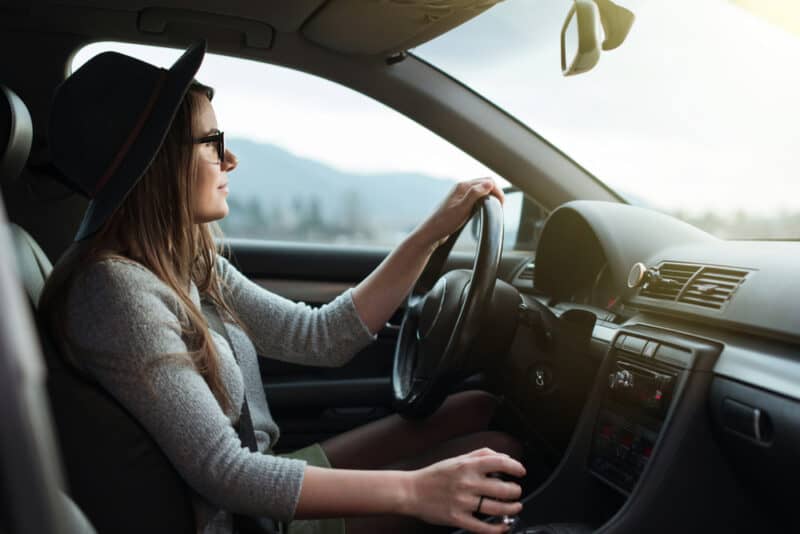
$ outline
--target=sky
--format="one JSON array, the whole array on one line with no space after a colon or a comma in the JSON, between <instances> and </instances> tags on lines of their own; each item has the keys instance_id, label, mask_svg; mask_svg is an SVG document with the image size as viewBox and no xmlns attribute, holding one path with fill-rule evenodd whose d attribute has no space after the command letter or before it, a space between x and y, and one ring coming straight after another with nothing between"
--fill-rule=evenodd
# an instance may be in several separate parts
<instances>
[{"instance_id":1,"label":"sky","mask_svg":"<svg viewBox=\"0 0 800 534\"><path fill-rule=\"evenodd\" d=\"M610 186L634 198L668 211L769 214L800 211L800 101L800 37L725 0L618 0L637 15L627 40L618 49L603 53L597 66L588 73L566 78L559 71L559 33L571 0L507 0L472 21L412 51L478 91L536 131ZM453 180L492 174L486 167L419 125L371 99L330 82L278 67L208 54L197 79L216 87L215 108L225 136L241 136L278 145L292 152L352 172L413 171ZM181 51L115 44L112 48L168 68ZM100 43L85 48L75 57L75 68L109 45Z\"/></svg>"},{"instance_id":2,"label":"sky","mask_svg":"<svg viewBox=\"0 0 800 534\"><path fill-rule=\"evenodd\" d=\"M277 145L296 155L314 159L343 171L371 173L380 172L411 171L450 180L465 179L483 176L496 176L486 167L473 158L407 117L360 93L321 78L286 68L207 53L196 79L215 88L214 106L220 128L225 132L226 138L241 137ZM121 52L168 69L180 55L181 50L119 43L94 43L80 50L73 59L73 71L99 52L110 50Z\"/></svg>"},{"instance_id":3,"label":"sky","mask_svg":"<svg viewBox=\"0 0 800 534\"><path fill-rule=\"evenodd\" d=\"M587 73L565 78L560 74L560 28L570 4L568 0L511 0L494 7L489 13L418 49L414 52L451 73L530 126L606 183L663 209L727 214L742 211L760 214L800 210L800 101L800 38L725 0L622 0L618 3L634 11L636 19L627 40L617 49L603 53L597 66Z\"/></svg>"}]
</instances>

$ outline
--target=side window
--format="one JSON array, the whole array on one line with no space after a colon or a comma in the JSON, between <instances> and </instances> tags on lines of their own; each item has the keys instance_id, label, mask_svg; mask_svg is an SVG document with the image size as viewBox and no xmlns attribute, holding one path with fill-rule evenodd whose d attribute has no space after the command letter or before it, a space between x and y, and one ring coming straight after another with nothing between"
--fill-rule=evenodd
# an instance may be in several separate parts
<instances>
[{"instance_id":1,"label":"side window","mask_svg":"<svg viewBox=\"0 0 800 534\"><path fill-rule=\"evenodd\" d=\"M226 145L235 153L240 163L230 177L228 201L230 212L219 224L228 237L334 244L390 247L396 245L439 204L457 180L494 175L491 171L467 154L401 114L357 92L312 75L252 61L208 54L196 79L215 88L214 106L220 129L225 132ZM94 43L79 50L72 63L73 70L98 53L112 49L167 68L179 57L180 50L120 43ZM467 249L475 246L472 232L465 229L457 247ZM519 207L508 214L519 221ZM506 245L513 246L515 241L510 234Z\"/></svg>"},{"instance_id":2,"label":"side window","mask_svg":"<svg viewBox=\"0 0 800 534\"><path fill-rule=\"evenodd\" d=\"M504 218L504 250L514 250L535 251L545 221L548 215L547 211L531 198L515 187L505 187ZM480 225L477 215L469 221L468 226L460 237L455 247L463 250L475 248Z\"/></svg>"}]
</instances>

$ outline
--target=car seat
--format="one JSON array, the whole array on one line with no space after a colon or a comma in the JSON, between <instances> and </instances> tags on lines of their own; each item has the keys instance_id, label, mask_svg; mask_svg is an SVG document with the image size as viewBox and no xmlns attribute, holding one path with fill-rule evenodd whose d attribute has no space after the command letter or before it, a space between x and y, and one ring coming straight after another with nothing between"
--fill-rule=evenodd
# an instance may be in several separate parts
<instances>
[{"instance_id":1,"label":"car seat","mask_svg":"<svg viewBox=\"0 0 800 534\"><path fill-rule=\"evenodd\" d=\"M75 534L94 534L95 530L72 500L64 494L61 471L50 425L50 413L41 377L42 361L24 299L19 289L19 278L14 268L13 242L19 234L15 232L12 240L2 204L0 207L0 299L4 304L4 313L0 318L0 387L3 415L0 424L0 532L31 532ZM27 109L17 95L0 84L0 184L6 184L7 180L18 175L26 163L32 139L31 119ZM32 285L34 292L42 289Z\"/></svg>"},{"instance_id":2,"label":"car seat","mask_svg":"<svg viewBox=\"0 0 800 534\"><path fill-rule=\"evenodd\" d=\"M62 360L48 333L40 326L39 335L48 371L47 387L70 496L86 515L99 533L188 533L196 530L189 488L149 434L120 404L96 383ZM0 85L0 147L3 151L0 163L0 180L5 184L18 178L27 160L32 138L32 126L30 116L24 104L12 91ZM10 228L19 276L34 313L46 279L52 268L50 261L34 239L21 227L11 223Z\"/></svg>"}]
</instances>

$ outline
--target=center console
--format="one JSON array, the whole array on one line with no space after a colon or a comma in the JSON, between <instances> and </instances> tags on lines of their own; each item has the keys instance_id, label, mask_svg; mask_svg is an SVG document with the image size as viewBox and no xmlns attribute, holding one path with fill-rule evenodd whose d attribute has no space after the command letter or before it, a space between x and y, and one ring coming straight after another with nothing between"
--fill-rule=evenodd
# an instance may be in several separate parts
<instances>
[{"instance_id":1,"label":"center console","mask_svg":"<svg viewBox=\"0 0 800 534\"><path fill-rule=\"evenodd\" d=\"M544 484L523 499L523 512L513 520L512 532L530 534L594 532L611 533L644 532L708 532L723 527L735 528L735 524L722 525L718 520L720 507L728 505L727 485L720 484L721 460L711 435L705 410L715 363L721 347L712 342L645 325L632 325L619 329L611 340L569 444L559 464Z\"/></svg>"},{"instance_id":2,"label":"center console","mask_svg":"<svg viewBox=\"0 0 800 534\"><path fill-rule=\"evenodd\" d=\"M600 409L594 429L589 464L590 473L611 487L627 495L634 487L651 457L673 398L678 371L657 359L656 354L661 347L657 341L631 335L623 335L618 338L615 351L616 355L608 376L607 390Z\"/></svg>"}]
</instances>

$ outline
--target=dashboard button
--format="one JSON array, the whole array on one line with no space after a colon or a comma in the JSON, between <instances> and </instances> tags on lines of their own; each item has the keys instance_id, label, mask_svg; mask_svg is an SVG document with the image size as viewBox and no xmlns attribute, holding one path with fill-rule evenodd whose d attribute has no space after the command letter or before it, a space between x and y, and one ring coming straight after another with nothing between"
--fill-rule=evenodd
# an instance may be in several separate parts
<instances>
[{"instance_id":1,"label":"dashboard button","mask_svg":"<svg viewBox=\"0 0 800 534\"><path fill-rule=\"evenodd\" d=\"M627 336L623 343L623 350L637 354L641 354L644 349L646 342L644 339L636 337L631 336Z\"/></svg>"},{"instance_id":2,"label":"dashboard button","mask_svg":"<svg viewBox=\"0 0 800 534\"><path fill-rule=\"evenodd\" d=\"M624 344L626 336L624 335L620 335L616 338L615 345L618 348L622 348Z\"/></svg>"},{"instance_id":3,"label":"dashboard button","mask_svg":"<svg viewBox=\"0 0 800 534\"><path fill-rule=\"evenodd\" d=\"M666 345L662 345L656 350L655 359L674 365L682 367L688 367L691 363L692 356L690 352Z\"/></svg>"},{"instance_id":4,"label":"dashboard button","mask_svg":"<svg viewBox=\"0 0 800 534\"><path fill-rule=\"evenodd\" d=\"M648 341L643 349L642 356L646 358L653 358L659 345L659 344L653 341Z\"/></svg>"},{"instance_id":5,"label":"dashboard button","mask_svg":"<svg viewBox=\"0 0 800 534\"><path fill-rule=\"evenodd\" d=\"M627 370L620 370L613 373L611 373L609 377L609 388L612 389L625 390L634 388L634 374Z\"/></svg>"}]
</instances>

